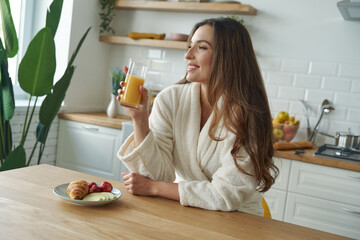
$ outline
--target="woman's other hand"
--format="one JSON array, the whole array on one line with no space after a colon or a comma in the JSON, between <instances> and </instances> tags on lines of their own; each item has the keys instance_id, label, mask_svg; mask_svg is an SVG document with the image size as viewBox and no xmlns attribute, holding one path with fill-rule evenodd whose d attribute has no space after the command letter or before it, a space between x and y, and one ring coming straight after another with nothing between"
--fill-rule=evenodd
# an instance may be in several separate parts
<instances>
[{"instance_id":1,"label":"woman's other hand","mask_svg":"<svg viewBox=\"0 0 360 240\"><path fill-rule=\"evenodd\" d=\"M178 190L178 183L171 183L160 181L154 181L148 178L136 173L122 173L124 184L126 188L130 193L135 195L150 196L156 196L165 198L173 200L180 201L180 198Z\"/></svg>"},{"instance_id":2,"label":"woman's other hand","mask_svg":"<svg viewBox=\"0 0 360 240\"><path fill-rule=\"evenodd\" d=\"M148 178L136 173L122 173L124 184L126 188L130 193L135 195L150 196L154 196L155 194L153 190L154 189L153 187L154 181Z\"/></svg>"}]
</instances>

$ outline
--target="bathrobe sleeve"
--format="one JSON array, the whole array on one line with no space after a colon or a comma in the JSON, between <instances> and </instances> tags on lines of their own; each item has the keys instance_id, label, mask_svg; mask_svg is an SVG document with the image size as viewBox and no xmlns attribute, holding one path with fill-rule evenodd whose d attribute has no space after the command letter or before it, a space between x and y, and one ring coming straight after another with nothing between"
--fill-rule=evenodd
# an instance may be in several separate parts
<instances>
[{"instance_id":1,"label":"bathrobe sleeve","mask_svg":"<svg viewBox=\"0 0 360 240\"><path fill-rule=\"evenodd\" d=\"M263 212L261 205L261 194L256 191L257 186L257 182L254 176L248 175L238 170L235 165L232 157L230 153L230 143L227 149L223 149L222 156L219 160L221 165L212 176L211 181L185 181L179 182L178 189L180 197L180 203L185 206L192 206L211 210L232 211L241 211L259 215L262 216ZM240 166L248 173L253 173L252 165L246 152L242 148L241 153L244 157L239 158L237 161Z\"/></svg>"},{"instance_id":2,"label":"bathrobe sleeve","mask_svg":"<svg viewBox=\"0 0 360 240\"><path fill-rule=\"evenodd\" d=\"M173 152L173 143L172 108L165 104L158 107L157 99L162 97L162 91L155 100L153 110L150 116L150 130L148 134L141 144L136 148L134 148L134 137L132 133L118 151L118 157L126 166L131 172L135 172L148 177L153 180L172 182L175 180L175 171L172 152Z\"/></svg>"}]
</instances>

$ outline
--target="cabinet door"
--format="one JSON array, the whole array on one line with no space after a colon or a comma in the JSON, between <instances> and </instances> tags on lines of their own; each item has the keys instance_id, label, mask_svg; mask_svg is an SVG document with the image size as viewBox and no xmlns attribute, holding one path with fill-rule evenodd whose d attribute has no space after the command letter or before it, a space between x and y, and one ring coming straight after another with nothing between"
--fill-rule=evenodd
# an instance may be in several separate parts
<instances>
[{"instance_id":1,"label":"cabinet door","mask_svg":"<svg viewBox=\"0 0 360 240\"><path fill-rule=\"evenodd\" d=\"M301 195L292 193L288 193L287 202L287 206L285 214L285 221L295 224L324 231L349 237L357 239L360 239L360 207L340 203Z\"/></svg>"},{"instance_id":2,"label":"cabinet door","mask_svg":"<svg viewBox=\"0 0 360 240\"><path fill-rule=\"evenodd\" d=\"M291 160L286 159L282 158L278 158L274 157L274 161L279 170L279 174L275 181L275 183L272 187L273 190L273 188L276 189L286 191L288 187L289 177L291 164Z\"/></svg>"},{"instance_id":3,"label":"cabinet door","mask_svg":"<svg viewBox=\"0 0 360 240\"><path fill-rule=\"evenodd\" d=\"M58 166L90 174L115 180L120 180L120 160L118 160L116 154L119 147L119 141L115 141L121 134L121 130L103 127L91 124L87 124L64 120L59 120L59 129L58 144L56 164Z\"/></svg>"},{"instance_id":4,"label":"cabinet door","mask_svg":"<svg viewBox=\"0 0 360 240\"><path fill-rule=\"evenodd\" d=\"M286 192L284 191L279 190L275 189L271 189L265 193L264 197L269 207L272 218L273 219L283 221L284 219L284 215L286 203Z\"/></svg>"},{"instance_id":5,"label":"cabinet door","mask_svg":"<svg viewBox=\"0 0 360 240\"><path fill-rule=\"evenodd\" d=\"M296 161L292 161L291 175L288 192L298 193L332 201L335 201L360 207L360 173L352 171L341 169L318 165Z\"/></svg>"}]
</instances>

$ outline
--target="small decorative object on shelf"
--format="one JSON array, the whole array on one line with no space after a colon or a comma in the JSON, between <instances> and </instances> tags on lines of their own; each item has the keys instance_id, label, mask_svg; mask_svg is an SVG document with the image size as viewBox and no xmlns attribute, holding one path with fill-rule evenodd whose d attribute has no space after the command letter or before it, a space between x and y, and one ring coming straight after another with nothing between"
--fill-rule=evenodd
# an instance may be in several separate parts
<instances>
[{"instance_id":1,"label":"small decorative object on shelf","mask_svg":"<svg viewBox=\"0 0 360 240\"><path fill-rule=\"evenodd\" d=\"M246 27L245 24L244 19L240 17L237 15L229 15L231 16L227 16L227 17L237 21L241 23L244 27Z\"/></svg>"},{"instance_id":2,"label":"small decorative object on shelf","mask_svg":"<svg viewBox=\"0 0 360 240\"><path fill-rule=\"evenodd\" d=\"M114 30L110 25L115 14L114 9L115 4L116 0L100 0L101 10L100 14L99 12L101 22L100 27L100 34L111 32L113 35L115 32Z\"/></svg>"},{"instance_id":3,"label":"small decorative object on shelf","mask_svg":"<svg viewBox=\"0 0 360 240\"><path fill-rule=\"evenodd\" d=\"M124 72L117 67L116 68L113 72L112 70L111 72L112 90L110 102L107 108L107 116L111 118L114 118L117 114L117 102L116 98L118 94L117 91L117 90L121 88L120 83L122 81L124 81L126 76Z\"/></svg>"}]
</instances>

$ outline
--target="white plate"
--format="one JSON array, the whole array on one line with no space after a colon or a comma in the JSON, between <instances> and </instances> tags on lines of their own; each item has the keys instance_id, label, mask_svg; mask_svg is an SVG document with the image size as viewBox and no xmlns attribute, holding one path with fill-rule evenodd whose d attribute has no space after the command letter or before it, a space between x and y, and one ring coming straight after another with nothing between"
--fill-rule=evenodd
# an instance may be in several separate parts
<instances>
[{"instance_id":1,"label":"white plate","mask_svg":"<svg viewBox=\"0 0 360 240\"><path fill-rule=\"evenodd\" d=\"M68 196L66 192L67 192L67 188L69 184L70 183L64 183L66 184L61 184L57 186L53 189L54 194L63 199L73 204L84 206L99 206L103 205L108 204L120 198L122 194L121 191L115 188L112 189L111 193L115 195L117 197L116 198L111 200L97 201L89 201L73 199Z\"/></svg>"}]
</instances>

